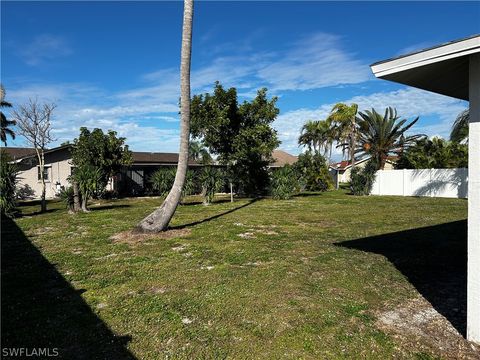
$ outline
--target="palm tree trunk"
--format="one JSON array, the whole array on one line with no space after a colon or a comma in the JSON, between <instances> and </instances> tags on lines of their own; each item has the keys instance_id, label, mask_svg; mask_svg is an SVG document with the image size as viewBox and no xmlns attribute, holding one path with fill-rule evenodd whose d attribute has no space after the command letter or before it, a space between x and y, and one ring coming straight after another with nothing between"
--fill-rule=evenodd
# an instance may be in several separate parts
<instances>
[{"instance_id":1,"label":"palm tree trunk","mask_svg":"<svg viewBox=\"0 0 480 360\"><path fill-rule=\"evenodd\" d=\"M173 216L181 198L182 191L185 181L188 164L188 157L190 126L190 76L192 29L193 19L193 0L184 0L184 14L182 34L181 63L180 73L181 89L181 126L179 159L174 183L168 195L161 206L145 218L138 224L137 229L143 232L158 232L166 230L170 221Z\"/></svg>"},{"instance_id":2,"label":"palm tree trunk","mask_svg":"<svg viewBox=\"0 0 480 360\"><path fill-rule=\"evenodd\" d=\"M352 167L352 169L355 165L355 136L353 132L352 133L350 137L350 155L351 159L350 159Z\"/></svg>"},{"instance_id":3,"label":"palm tree trunk","mask_svg":"<svg viewBox=\"0 0 480 360\"><path fill-rule=\"evenodd\" d=\"M81 208L80 203L80 197L79 193L78 182L74 180L73 183L74 205L73 203L73 212L77 212L80 211Z\"/></svg>"}]
</instances>

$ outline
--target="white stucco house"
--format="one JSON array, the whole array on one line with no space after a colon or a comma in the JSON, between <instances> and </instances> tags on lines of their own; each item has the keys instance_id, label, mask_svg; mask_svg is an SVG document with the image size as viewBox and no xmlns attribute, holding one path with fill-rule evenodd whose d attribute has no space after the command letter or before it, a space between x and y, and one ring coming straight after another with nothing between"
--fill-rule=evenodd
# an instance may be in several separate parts
<instances>
[{"instance_id":1,"label":"white stucco house","mask_svg":"<svg viewBox=\"0 0 480 360\"><path fill-rule=\"evenodd\" d=\"M480 343L480 34L463 39L454 41L410 54L378 62L371 65L372 71L376 77L464 100L469 101L469 113L470 117L469 130L468 209L468 244L467 285L467 339L474 342Z\"/></svg>"}]
</instances>

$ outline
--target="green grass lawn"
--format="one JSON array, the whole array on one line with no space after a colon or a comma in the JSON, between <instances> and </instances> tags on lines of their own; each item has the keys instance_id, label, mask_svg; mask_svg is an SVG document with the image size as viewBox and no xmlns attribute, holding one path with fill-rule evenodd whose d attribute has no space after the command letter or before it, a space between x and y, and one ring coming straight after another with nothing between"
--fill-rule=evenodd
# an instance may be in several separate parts
<instances>
[{"instance_id":1,"label":"green grass lawn","mask_svg":"<svg viewBox=\"0 0 480 360\"><path fill-rule=\"evenodd\" d=\"M381 312L393 309L422 294L441 313L454 305L444 301L437 281L464 269L467 204L465 200L451 199L351 196L342 191L307 195L284 201L244 199L204 206L194 198L179 207L171 225L186 232L184 237L167 239L153 238L134 244L113 242L110 237L133 226L161 203L160 199L123 199L93 205L91 213L70 215L59 202L49 203L49 213L34 214L38 208L27 204L21 207L23 217L2 223L2 347L58 347L61 357L89 359L232 358L304 359L367 358L429 358L438 351L427 343L400 338L380 329L375 321ZM461 309L448 319L461 331L464 315ZM449 301L464 302L463 284L454 284L460 289Z\"/></svg>"}]
</instances>

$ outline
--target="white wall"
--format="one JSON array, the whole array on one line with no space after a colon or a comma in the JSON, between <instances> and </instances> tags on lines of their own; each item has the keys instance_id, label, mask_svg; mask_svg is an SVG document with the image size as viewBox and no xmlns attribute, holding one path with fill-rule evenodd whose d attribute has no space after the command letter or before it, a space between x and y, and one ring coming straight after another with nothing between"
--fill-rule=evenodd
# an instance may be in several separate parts
<instances>
[{"instance_id":1,"label":"white wall","mask_svg":"<svg viewBox=\"0 0 480 360\"><path fill-rule=\"evenodd\" d=\"M460 168L458 169L418 169L412 170L408 169L398 170L379 170L376 174L376 179L372 188L371 195L422 196L456 198L466 198L468 193L468 169Z\"/></svg>"}]
</instances>

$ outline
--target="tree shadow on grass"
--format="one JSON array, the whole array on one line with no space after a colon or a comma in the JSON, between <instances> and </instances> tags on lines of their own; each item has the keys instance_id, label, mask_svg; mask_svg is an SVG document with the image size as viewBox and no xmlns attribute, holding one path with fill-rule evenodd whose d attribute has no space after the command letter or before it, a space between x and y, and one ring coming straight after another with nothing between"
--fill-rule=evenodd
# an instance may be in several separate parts
<instances>
[{"instance_id":1,"label":"tree shadow on grass","mask_svg":"<svg viewBox=\"0 0 480 360\"><path fill-rule=\"evenodd\" d=\"M446 317L457 330L465 336L466 332L467 272L467 220L463 220L443 224L414 229L338 243L336 245L358 250L380 254L386 257L394 264L397 269L403 273L422 295L441 314Z\"/></svg>"},{"instance_id":2,"label":"tree shadow on grass","mask_svg":"<svg viewBox=\"0 0 480 360\"><path fill-rule=\"evenodd\" d=\"M2 217L1 266L1 288L2 292L1 303L2 310L1 333L2 349L23 348L33 349L49 348L51 353L58 348L58 357L69 359L136 359L125 347L132 337L115 335L101 319L95 315L80 295L83 291L74 289L69 283L30 241L13 220Z\"/></svg>"},{"instance_id":3,"label":"tree shadow on grass","mask_svg":"<svg viewBox=\"0 0 480 360\"><path fill-rule=\"evenodd\" d=\"M109 204L107 205L94 205L89 207L90 212L91 211L108 210L115 209L126 208L131 207L131 205L125 204Z\"/></svg>"},{"instance_id":4,"label":"tree shadow on grass","mask_svg":"<svg viewBox=\"0 0 480 360\"><path fill-rule=\"evenodd\" d=\"M173 230L178 229L182 229L195 226L204 223L208 222L229 214L246 207L249 206L257 201L261 199L262 198L255 198L244 204L218 214L209 217L204 219L185 224L176 225L174 226L170 226L169 229Z\"/></svg>"}]
</instances>

